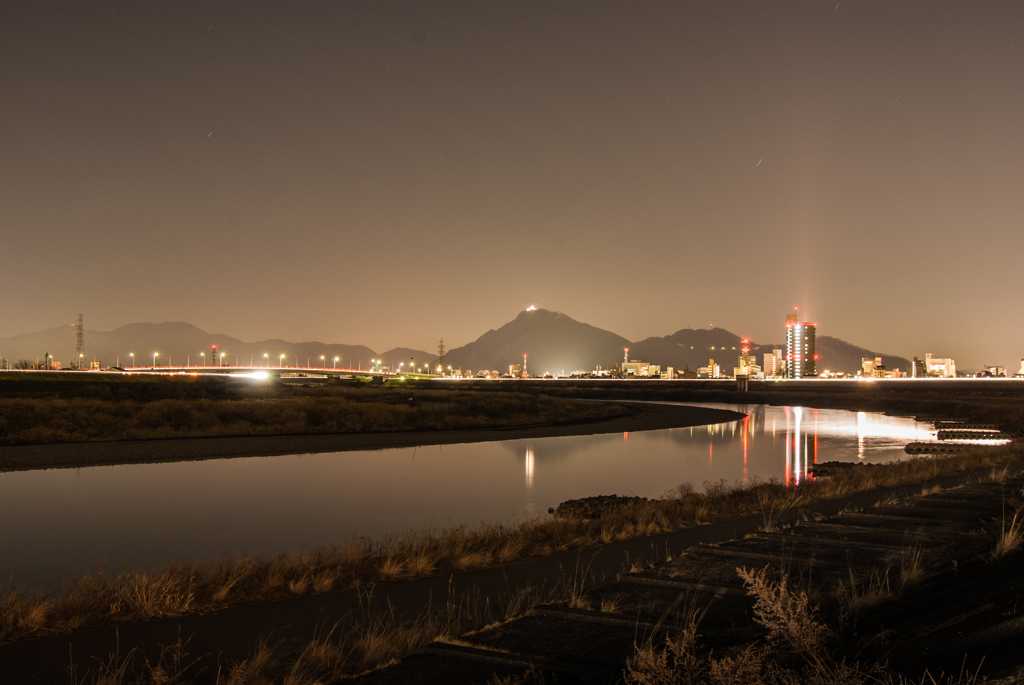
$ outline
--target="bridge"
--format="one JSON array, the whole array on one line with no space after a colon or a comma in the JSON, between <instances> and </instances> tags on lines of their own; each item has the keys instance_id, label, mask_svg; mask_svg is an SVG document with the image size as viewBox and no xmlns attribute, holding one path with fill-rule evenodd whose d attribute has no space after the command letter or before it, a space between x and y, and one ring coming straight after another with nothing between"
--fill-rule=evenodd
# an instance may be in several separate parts
<instances>
[{"instance_id":1,"label":"bridge","mask_svg":"<svg viewBox=\"0 0 1024 685\"><path fill-rule=\"evenodd\" d=\"M141 366L120 368L114 367L87 373L115 373L129 375L136 374L159 375L217 375L261 379L275 377L304 378L337 378L348 377L394 379L429 379L438 377L430 374L387 371L378 369L352 369L324 367L265 366ZM83 373L76 371L72 373Z\"/></svg>"}]
</instances>

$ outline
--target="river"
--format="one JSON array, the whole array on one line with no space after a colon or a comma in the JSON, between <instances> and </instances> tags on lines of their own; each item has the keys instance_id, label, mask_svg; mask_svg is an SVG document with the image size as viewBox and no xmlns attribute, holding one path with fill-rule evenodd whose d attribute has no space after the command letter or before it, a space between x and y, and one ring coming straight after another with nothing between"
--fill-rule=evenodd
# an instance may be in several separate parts
<instances>
[{"instance_id":1,"label":"river","mask_svg":"<svg viewBox=\"0 0 1024 685\"><path fill-rule=\"evenodd\" d=\"M808 477L808 466L821 461L882 462L903 458L905 443L936 439L931 427L908 418L813 408L709 404L750 414L743 420L715 425L620 434L576 436L380 450L0 473L0 581L4 586L53 587L102 563L106 574L131 568L158 568L170 561L214 560L223 554L291 552L347 542L354 534L371 538L480 522L511 521L543 514L566 499L605 494L658 497L687 481L698 487L708 482L777 478L791 484Z\"/></svg>"}]
</instances>

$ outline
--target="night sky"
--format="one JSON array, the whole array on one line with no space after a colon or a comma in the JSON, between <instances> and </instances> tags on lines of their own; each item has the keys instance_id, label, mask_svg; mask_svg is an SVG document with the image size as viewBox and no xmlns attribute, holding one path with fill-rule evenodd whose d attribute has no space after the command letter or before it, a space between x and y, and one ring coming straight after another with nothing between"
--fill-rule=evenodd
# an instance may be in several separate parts
<instances>
[{"instance_id":1,"label":"night sky","mask_svg":"<svg viewBox=\"0 0 1024 685\"><path fill-rule=\"evenodd\" d=\"M529 305L552 309L635 340L713 324L762 342L782 341L785 316L795 305L826 334L901 356L953 356L961 368L1000 363L1016 370L1024 351L1021 283L1024 242L1024 2L565 2L360 2L29 2L0 2L0 337L70 323L80 311L89 330L108 330L131 322L181 320L247 340L274 338L433 349L439 336L455 348L512 319Z\"/></svg>"}]
</instances>

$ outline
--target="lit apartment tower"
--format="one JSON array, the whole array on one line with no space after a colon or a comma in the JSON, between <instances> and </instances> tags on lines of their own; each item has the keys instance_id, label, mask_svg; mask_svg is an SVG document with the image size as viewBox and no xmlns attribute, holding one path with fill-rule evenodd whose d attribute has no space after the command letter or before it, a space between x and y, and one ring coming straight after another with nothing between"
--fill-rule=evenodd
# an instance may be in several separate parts
<instances>
[{"instance_id":1,"label":"lit apartment tower","mask_svg":"<svg viewBox=\"0 0 1024 685\"><path fill-rule=\"evenodd\" d=\"M787 316L786 347L786 378L795 379L806 377L816 377L816 348L815 344L816 330L816 324L807 322L799 323L796 314L791 314Z\"/></svg>"}]
</instances>

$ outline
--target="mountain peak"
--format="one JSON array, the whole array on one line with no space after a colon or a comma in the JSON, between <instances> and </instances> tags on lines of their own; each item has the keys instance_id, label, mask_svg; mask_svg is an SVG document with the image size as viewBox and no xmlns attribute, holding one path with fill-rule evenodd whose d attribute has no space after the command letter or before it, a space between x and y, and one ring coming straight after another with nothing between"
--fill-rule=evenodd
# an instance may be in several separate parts
<instances>
[{"instance_id":1,"label":"mountain peak","mask_svg":"<svg viewBox=\"0 0 1024 685\"><path fill-rule=\"evenodd\" d=\"M519 313L515 320L530 318L531 317L535 318L537 317L566 316L560 312L558 312L532 306Z\"/></svg>"},{"instance_id":2,"label":"mountain peak","mask_svg":"<svg viewBox=\"0 0 1024 685\"><path fill-rule=\"evenodd\" d=\"M537 308L522 310L514 319L498 329L489 331L475 341L448 352L447 359L465 369L507 371L509 364L521 364L526 354L529 372L533 374L570 372L577 369L591 369L598 365L609 367L620 358L622 347L629 347L629 340L610 332L575 320L561 312Z\"/></svg>"}]
</instances>

